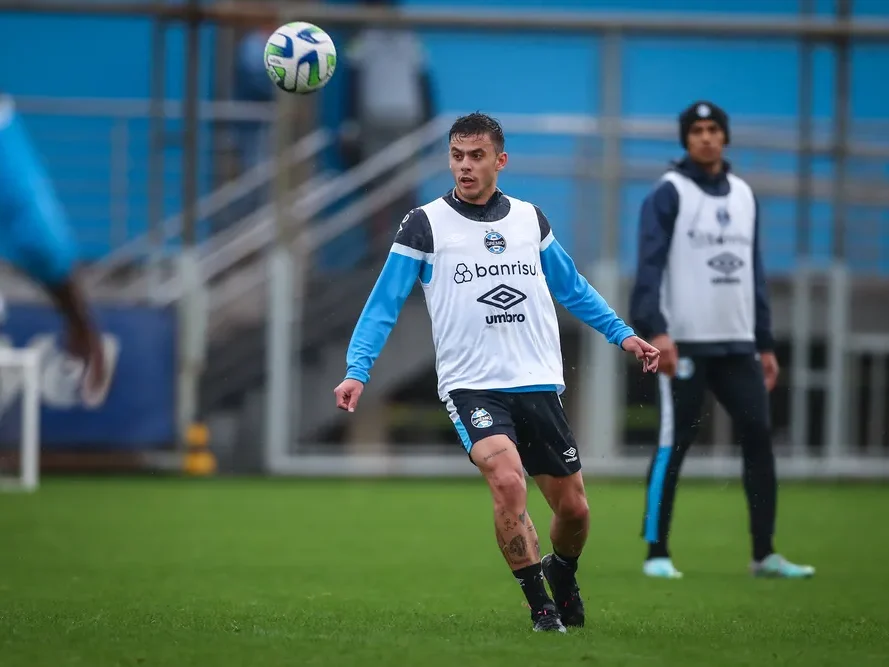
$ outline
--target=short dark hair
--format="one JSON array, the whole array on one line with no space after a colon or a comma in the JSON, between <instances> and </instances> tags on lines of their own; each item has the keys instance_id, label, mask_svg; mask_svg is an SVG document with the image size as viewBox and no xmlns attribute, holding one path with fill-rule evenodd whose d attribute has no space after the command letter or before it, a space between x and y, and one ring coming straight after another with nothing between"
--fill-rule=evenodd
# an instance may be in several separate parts
<instances>
[{"instance_id":1,"label":"short dark hair","mask_svg":"<svg viewBox=\"0 0 889 667\"><path fill-rule=\"evenodd\" d=\"M485 113L475 112L456 119L449 131L449 142L456 138L488 135L498 153L503 152L505 145L505 138L500 122Z\"/></svg>"}]
</instances>

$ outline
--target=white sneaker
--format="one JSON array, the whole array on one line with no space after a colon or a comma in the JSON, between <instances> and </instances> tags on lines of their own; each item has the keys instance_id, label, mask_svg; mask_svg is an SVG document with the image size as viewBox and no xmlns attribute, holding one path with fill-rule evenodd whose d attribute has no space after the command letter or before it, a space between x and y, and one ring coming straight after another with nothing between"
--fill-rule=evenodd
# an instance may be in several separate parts
<instances>
[{"instance_id":1,"label":"white sneaker","mask_svg":"<svg viewBox=\"0 0 889 667\"><path fill-rule=\"evenodd\" d=\"M656 578L679 579L683 577L683 574L675 568L670 558L654 558L645 561L643 565L643 573L647 576Z\"/></svg>"},{"instance_id":2,"label":"white sneaker","mask_svg":"<svg viewBox=\"0 0 889 667\"><path fill-rule=\"evenodd\" d=\"M753 576L758 577L797 579L803 579L813 577L815 573L815 568L809 565L801 565L790 562L781 555L773 553L761 561L751 563L750 569Z\"/></svg>"}]
</instances>

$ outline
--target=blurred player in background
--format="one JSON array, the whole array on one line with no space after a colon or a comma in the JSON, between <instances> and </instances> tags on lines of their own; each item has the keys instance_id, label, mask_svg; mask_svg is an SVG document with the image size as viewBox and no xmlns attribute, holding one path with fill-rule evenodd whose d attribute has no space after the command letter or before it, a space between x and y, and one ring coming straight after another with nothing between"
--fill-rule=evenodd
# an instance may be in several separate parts
<instances>
[{"instance_id":1,"label":"blurred player in background","mask_svg":"<svg viewBox=\"0 0 889 667\"><path fill-rule=\"evenodd\" d=\"M705 391L710 388L731 417L740 436L743 455L743 475L753 547L751 570L755 575L795 578L813 576L814 568L791 563L776 553L773 544L777 498L777 483L771 439L768 393L775 385L779 369L773 349L770 308L760 248L758 203L749 185L732 172L722 153L729 140L728 115L711 102L696 102L683 111L679 118L680 140L688 155L673 165L641 205L637 275L631 301L632 325L661 351L659 386L661 419L660 440L649 470L643 533L649 549L642 571L650 577L678 578L683 576L674 566L667 546L679 473L686 451L695 438Z\"/></svg>"},{"instance_id":2,"label":"blurred player in background","mask_svg":"<svg viewBox=\"0 0 889 667\"><path fill-rule=\"evenodd\" d=\"M404 302L418 278L423 288L432 323L440 397L446 406L468 456L486 478L493 498L496 539L527 599L535 631L565 631L565 626L583 626L585 612L574 573L589 530L589 514L577 448L559 397L564 387L560 338L553 296L577 317L643 362L643 371L656 371L659 351L636 336L580 274L571 258L555 239L547 218L537 206L505 195L497 188L498 174L507 164L503 133L498 121L479 113L457 119L449 133L449 164L456 186L443 197L409 212L401 223L387 261L356 326L348 349L346 379L334 390L339 408L353 411ZM523 467L534 479L554 513L550 531L553 553L541 559L538 536L526 508L527 492ZM546 591L544 576L550 585L554 601Z\"/></svg>"},{"instance_id":3,"label":"blurred player in background","mask_svg":"<svg viewBox=\"0 0 889 667\"><path fill-rule=\"evenodd\" d=\"M16 112L12 99L0 92L0 258L10 263L42 286L52 299L67 324L68 350L85 363L84 390L88 397L102 394L106 388L106 370L100 337L90 317L86 300L75 276L76 244L51 184Z\"/></svg>"}]
</instances>

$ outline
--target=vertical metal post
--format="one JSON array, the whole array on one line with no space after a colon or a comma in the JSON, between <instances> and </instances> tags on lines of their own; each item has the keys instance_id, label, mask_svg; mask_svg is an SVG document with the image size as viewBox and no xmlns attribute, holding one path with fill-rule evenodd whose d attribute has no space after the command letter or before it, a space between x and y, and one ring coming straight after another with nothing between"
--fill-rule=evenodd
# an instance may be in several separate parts
<instances>
[{"instance_id":1,"label":"vertical metal post","mask_svg":"<svg viewBox=\"0 0 889 667\"><path fill-rule=\"evenodd\" d=\"M848 38L840 37L836 44L836 80L834 130L833 248L833 257L829 277L828 302L829 321L828 332L828 383L827 408L825 412L826 452L829 457L841 456L846 445L846 357L848 349L850 284L846 261L846 228L848 211L846 190L850 93L850 46ZM836 17L839 21L848 20L852 13L852 0L838 0Z\"/></svg>"},{"instance_id":2,"label":"vertical metal post","mask_svg":"<svg viewBox=\"0 0 889 667\"><path fill-rule=\"evenodd\" d=\"M297 328L294 324L294 298L295 266L292 256L287 245L279 241L269 252L267 260L268 282L269 286L266 337L266 374L264 467L267 472L273 472L277 462L287 456L291 441L293 422L298 423L294 412L300 409L301 395L293 390L294 380L298 380L298 373L292 362L294 355L293 332ZM290 200L278 193L277 217L284 215L281 199Z\"/></svg>"},{"instance_id":3,"label":"vertical metal post","mask_svg":"<svg viewBox=\"0 0 889 667\"><path fill-rule=\"evenodd\" d=\"M198 390L206 343L205 336L207 302L196 251L198 155L199 49L200 45L199 18L199 0L188 0L188 8L191 12L186 25L185 79L183 119L182 249L179 258L179 274L183 287L183 295L179 302L178 318L180 335L179 344L178 397L180 439L184 442L188 428L194 422L198 412Z\"/></svg>"},{"instance_id":4,"label":"vertical metal post","mask_svg":"<svg viewBox=\"0 0 889 667\"><path fill-rule=\"evenodd\" d=\"M198 117L199 89L199 58L200 36L197 12L201 0L188 0L188 7L195 12L186 22L185 84L183 106L183 162L182 203L183 217L182 242L184 247L189 249L193 247L196 241L197 209L198 150L199 121Z\"/></svg>"},{"instance_id":5,"label":"vertical metal post","mask_svg":"<svg viewBox=\"0 0 889 667\"><path fill-rule=\"evenodd\" d=\"M619 238L621 133L622 54L621 33L611 32L603 36L601 59L602 111L600 115L603 133L601 198L602 202L600 248L599 257L588 274L598 292L617 310L621 310L620 295ZM582 414L580 428L582 448L597 459L615 457L620 436L625 403L623 360L621 353L598 332L585 327L581 339L582 360L580 377Z\"/></svg>"},{"instance_id":6,"label":"vertical metal post","mask_svg":"<svg viewBox=\"0 0 889 667\"><path fill-rule=\"evenodd\" d=\"M165 119L166 41L167 22L160 18L155 18L152 25L151 56L149 149L147 183L148 211L149 267L149 294L153 299L156 295L156 288L160 281L160 264L164 253L165 235L161 226L163 222L164 208ZM165 4L165 0L156 0L155 4L159 6Z\"/></svg>"},{"instance_id":7,"label":"vertical metal post","mask_svg":"<svg viewBox=\"0 0 889 667\"><path fill-rule=\"evenodd\" d=\"M41 380L39 351L33 349L23 350L22 369L23 378L22 389L22 436L23 442L20 465L21 477L21 483L24 490L32 491L37 489L39 482L40 458L40 406Z\"/></svg>"},{"instance_id":8,"label":"vertical metal post","mask_svg":"<svg viewBox=\"0 0 889 667\"><path fill-rule=\"evenodd\" d=\"M288 158L295 134L297 96L278 93L276 103L276 115L273 135L276 152L274 191L275 221L275 241L267 256L269 285L267 321L265 423L264 465L267 471L272 472L278 462L287 456L291 444L293 423L299 423L298 411L301 407L301 395L298 384L294 392L294 384L299 382L299 368L294 368L293 359L299 357L300 347L294 336L301 328L296 316L296 267L291 247L294 231L292 167Z\"/></svg>"},{"instance_id":9,"label":"vertical metal post","mask_svg":"<svg viewBox=\"0 0 889 667\"><path fill-rule=\"evenodd\" d=\"M798 95L799 113L798 184L796 226L796 268L792 282L791 359L791 398L790 431L792 456L798 457L806 455L808 448L810 370L812 320L811 299L812 273L810 263L810 228L811 224L813 139L813 118L814 44L804 37L801 46ZM801 14L807 18L814 14L814 0L801 0Z\"/></svg>"}]
</instances>

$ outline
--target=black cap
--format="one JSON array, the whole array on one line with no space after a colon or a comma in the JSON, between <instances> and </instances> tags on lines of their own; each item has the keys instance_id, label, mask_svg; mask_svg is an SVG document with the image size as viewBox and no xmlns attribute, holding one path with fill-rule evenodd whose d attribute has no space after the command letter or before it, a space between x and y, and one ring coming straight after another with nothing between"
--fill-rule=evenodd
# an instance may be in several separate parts
<instances>
[{"instance_id":1,"label":"black cap","mask_svg":"<svg viewBox=\"0 0 889 667\"><path fill-rule=\"evenodd\" d=\"M722 129L725 135L725 145L730 144L729 120L728 116L723 109L709 101L696 101L680 113L679 118L679 128L680 142L683 148L687 148L687 137L693 124L697 121L702 120L712 120Z\"/></svg>"}]
</instances>

